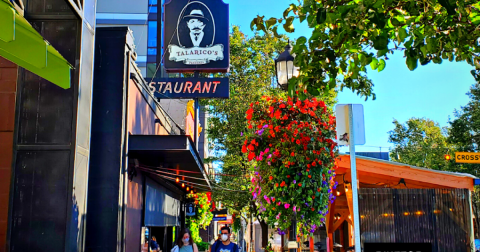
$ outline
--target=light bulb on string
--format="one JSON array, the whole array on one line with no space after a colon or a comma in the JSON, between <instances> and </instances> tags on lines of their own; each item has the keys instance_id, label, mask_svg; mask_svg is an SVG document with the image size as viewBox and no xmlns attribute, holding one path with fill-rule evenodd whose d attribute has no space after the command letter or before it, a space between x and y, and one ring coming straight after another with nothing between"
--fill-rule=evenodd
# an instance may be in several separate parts
<instances>
[{"instance_id":1,"label":"light bulb on string","mask_svg":"<svg viewBox=\"0 0 480 252\"><path fill-rule=\"evenodd\" d=\"M177 184L179 182L179 178L177 176L176 180Z\"/></svg>"},{"instance_id":2,"label":"light bulb on string","mask_svg":"<svg viewBox=\"0 0 480 252\"><path fill-rule=\"evenodd\" d=\"M185 185L186 184L182 183L182 187L185 187Z\"/></svg>"}]
</instances>

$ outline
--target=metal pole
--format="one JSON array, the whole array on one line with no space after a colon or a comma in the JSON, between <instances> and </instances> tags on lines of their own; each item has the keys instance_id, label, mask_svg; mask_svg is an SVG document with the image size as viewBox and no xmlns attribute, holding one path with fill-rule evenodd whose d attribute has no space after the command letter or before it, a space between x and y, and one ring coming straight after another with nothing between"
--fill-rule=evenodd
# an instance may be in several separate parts
<instances>
[{"instance_id":1,"label":"metal pole","mask_svg":"<svg viewBox=\"0 0 480 252\"><path fill-rule=\"evenodd\" d=\"M472 206L473 208L472 201L472 194L470 190L468 190L469 211L470 213L470 242L471 252L474 252L475 250L475 245L474 228L473 215L473 211Z\"/></svg>"},{"instance_id":2,"label":"metal pole","mask_svg":"<svg viewBox=\"0 0 480 252\"><path fill-rule=\"evenodd\" d=\"M360 224L358 204L358 183L356 167L355 147L355 143L354 139L355 135L354 129L353 114L353 105L349 103L348 107L349 119L349 129L350 133L349 140L349 146L351 166L352 189L353 203L354 230L355 246L355 252L361 252L360 229Z\"/></svg>"},{"instance_id":3,"label":"metal pole","mask_svg":"<svg viewBox=\"0 0 480 252\"><path fill-rule=\"evenodd\" d=\"M194 117L194 135L193 139L197 150L198 152L198 141L199 137L198 137L199 119L199 112L200 114L199 107L200 107L198 98L195 98L194 101L194 112L195 110ZM194 72L194 77L197 78L199 77L199 72L197 71Z\"/></svg>"}]
</instances>

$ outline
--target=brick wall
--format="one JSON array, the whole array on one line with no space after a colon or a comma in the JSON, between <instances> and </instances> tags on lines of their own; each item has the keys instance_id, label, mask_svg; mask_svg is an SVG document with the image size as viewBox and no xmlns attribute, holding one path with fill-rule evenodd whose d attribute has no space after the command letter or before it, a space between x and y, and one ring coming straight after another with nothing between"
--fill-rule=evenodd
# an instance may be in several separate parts
<instances>
[{"instance_id":1,"label":"brick wall","mask_svg":"<svg viewBox=\"0 0 480 252\"><path fill-rule=\"evenodd\" d=\"M17 72L18 68L15 64L0 57L0 138L0 252L6 251L6 238L8 218L9 191L10 187L12 161L13 153L13 136L14 132L15 110L16 87L17 79Z\"/></svg>"}]
</instances>

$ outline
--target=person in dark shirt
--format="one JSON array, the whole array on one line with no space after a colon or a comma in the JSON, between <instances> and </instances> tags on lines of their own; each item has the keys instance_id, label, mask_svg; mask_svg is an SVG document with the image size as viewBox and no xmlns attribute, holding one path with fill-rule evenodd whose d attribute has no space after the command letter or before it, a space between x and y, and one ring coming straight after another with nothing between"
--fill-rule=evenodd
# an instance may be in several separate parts
<instances>
[{"instance_id":1,"label":"person in dark shirt","mask_svg":"<svg viewBox=\"0 0 480 252\"><path fill-rule=\"evenodd\" d=\"M239 252L238 245L230 241L231 231L230 233L230 228L225 226L221 228L221 240L217 242L212 246L211 251L212 252Z\"/></svg>"},{"instance_id":2,"label":"person in dark shirt","mask_svg":"<svg viewBox=\"0 0 480 252\"><path fill-rule=\"evenodd\" d=\"M150 244L150 246L152 250L153 251L157 252L159 250L159 246L157 242L156 241L156 237L154 236L152 236L152 240Z\"/></svg>"}]
</instances>

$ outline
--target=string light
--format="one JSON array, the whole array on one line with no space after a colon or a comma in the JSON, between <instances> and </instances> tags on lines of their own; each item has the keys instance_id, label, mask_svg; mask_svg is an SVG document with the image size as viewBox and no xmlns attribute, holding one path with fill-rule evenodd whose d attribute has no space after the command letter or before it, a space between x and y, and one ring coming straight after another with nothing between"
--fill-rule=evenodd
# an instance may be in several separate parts
<instances>
[{"instance_id":1,"label":"string light","mask_svg":"<svg viewBox=\"0 0 480 252\"><path fill-rule=\"evenodd\" d=\"M185 185L186 184L182 183L182 187L185 187Z\"/></svg>"},{"instance_id":2,"label":"string light","mask_svg":"<svg viewBox=\"0 0 480 252\"><path fill-rule=\"evenodd\" d=\"M188 191L191 189L188 187L185 189Z\"/></svg>"},{"instance_id":3,"label":"string light","mask_svg":"<svg viewBox=\"0 0 480 252\"><path fill-rule=\"evenodd\" d=\"M404 215L407 216L410 214L408 212L404 212Z\"/></svg>"},{"instance_id":4,"label":"string light","mask_svg":"<svg viewBox=\"0 0 480 252\"><path fill-rule=\"evenodd\" d=\"M339 194L341 193L337 191L337 196L341 195Z\"/></svg>"},{"instance_id":5,"label":"string light","mask_svg":"<svg viewBox=\"0 0 480 252\"><path fill-rule=\"evenodd\" d=\"M416 215L422 215L424 213L422 211L418 211L417 210Z\"/></svg>"},{"instance_id":6,"label":"string light","mask_svg":"<svg viewBox=\"0 0 480 252\"><path fill-rule=\"evenodd\" d=\"M178 184L179 182L179 178L177 176L176 181Z\"/></svg>"}]
</instances>

